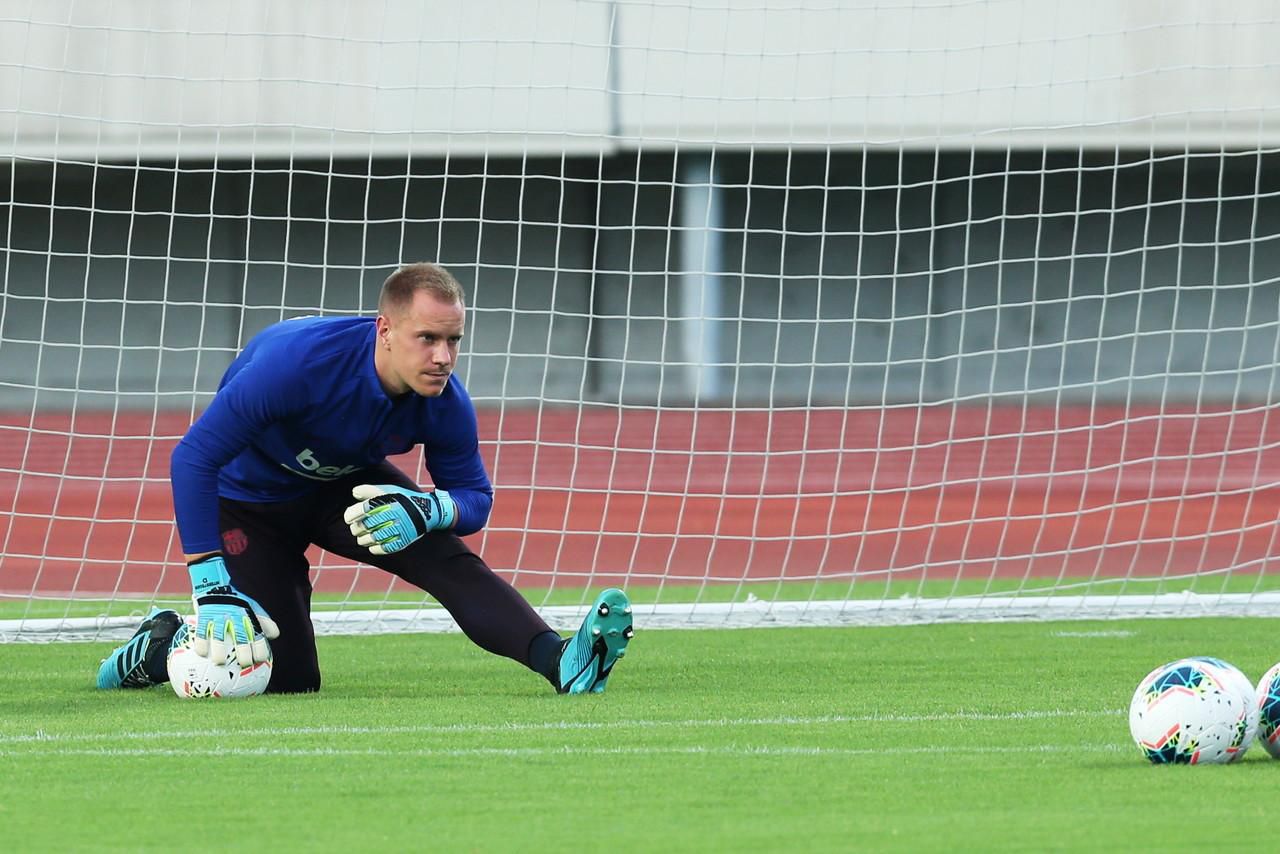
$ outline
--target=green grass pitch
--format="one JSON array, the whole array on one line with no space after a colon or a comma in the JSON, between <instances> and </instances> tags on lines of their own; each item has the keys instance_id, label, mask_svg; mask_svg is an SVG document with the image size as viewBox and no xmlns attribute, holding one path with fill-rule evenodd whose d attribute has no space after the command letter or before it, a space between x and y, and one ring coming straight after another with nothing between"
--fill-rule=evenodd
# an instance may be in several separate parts
<instances>
[{"instance_id":1,"label":"green grass pitch","mask_svg":"<svg viewBox=\"0 0 1280 854\"><path fill-rule=\"evenodd\" d=\"M521 667L481 652L459 635L411 635L321 639L325 686L319 695L218 702L181 702L165 687L139 692L97 692L91 679L109 644L3 645L0 653L0 832L7 850L313 850L622 851L1066 850L1268 848L1274 840L1266 808L1280 779L1280 766L1256 746L1233 767L1151 767L1129 740L1125 711L1133 688L1154 665L1186 655L1223 656L1255 679L1280 657L1274 623L1263 619L941 625L887 628L642 631L602 696L560 697Z\"/></svg>"}]
</instances>

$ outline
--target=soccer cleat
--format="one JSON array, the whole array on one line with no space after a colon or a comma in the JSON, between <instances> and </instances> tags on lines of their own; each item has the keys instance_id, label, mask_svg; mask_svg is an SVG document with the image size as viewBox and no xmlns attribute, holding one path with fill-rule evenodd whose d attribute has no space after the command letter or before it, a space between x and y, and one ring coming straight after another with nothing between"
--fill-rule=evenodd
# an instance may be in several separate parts
<instances>
[{"instance_id":1,"label":"soccer cleat","mask_svg":"<svg viewBox=\"0 0 1280 854\"><path fill-rule=\"evenodd\" d=\"M599 595L578 631L564 642L559 659L557 689L559 693L599 693L604 691L613 666L617 660L625 655L627 645L634 634L629 600L622 590L610 587Z\"/></svg>"},{"instance_id":2,"label":"soccer cleat","mask_svg":"<svg viewBox=\"0 0 1280 854\"><path fill-rule=\"evenodd\" d=\"M166 681L166 665L168 654L173 645L185 631L185 623L176 611L153 608L130 640L114 651L101 663L97 677L97 687L101 689L122 688L144 688Z\"/></svg>"}]
</instances>

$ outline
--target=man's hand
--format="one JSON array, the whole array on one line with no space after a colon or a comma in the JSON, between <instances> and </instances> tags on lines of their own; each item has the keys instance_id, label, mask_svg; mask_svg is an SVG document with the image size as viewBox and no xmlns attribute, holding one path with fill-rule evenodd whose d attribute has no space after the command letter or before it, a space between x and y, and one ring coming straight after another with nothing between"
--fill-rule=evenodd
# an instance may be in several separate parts
<instances>
[{"instance_id":1,"label":"man's hand","mask_svg":"<svg viewBox=\"0 0 1280 854\"><path fill-rule=\"evenodd\" d=\"M378 555L392 554L404 549L430 531L452 529L457 517L457 506L446 490L438 489L428 492L415 492L392 485L375 485L363 484L353 488L352 494L359 502L347 508L343 516L358 544L367 547L371 553Z\"/></svg>"},{"instance_id":2,"label":"man's hand","mask_svg":"<svg viewBox=\"0 0 1280 854\"><path fill-rule=\"evenodd\" d=\"M279 637L279 629L258 603L233 587L222 555L214 554L188 564L197 618L193 647L196 654L218 662L226 661L229 644L233 645L238 664L243 667L269 660L270 652L267 640Z\"/></svg>"}]
</instances>

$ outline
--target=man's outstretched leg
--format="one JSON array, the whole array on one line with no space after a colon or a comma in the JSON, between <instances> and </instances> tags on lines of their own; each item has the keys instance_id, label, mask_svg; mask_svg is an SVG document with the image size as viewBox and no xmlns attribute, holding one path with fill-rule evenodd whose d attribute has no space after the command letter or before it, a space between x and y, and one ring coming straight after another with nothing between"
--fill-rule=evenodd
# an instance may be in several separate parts
<instances>
[{"instance_id":1,"label":"man's outstretched leg","mask_svg":"<svg viewBox=\"0 0 1280 854\"><path fill-rule=\"evenodd\" d=\"M603 692L615 662L624 655L633 633L630 603L624 591L612 587L598 596L578 632L570 638L561 638L511 585L497 575L455 535L442 533L423 538L405 550L392 555L370 555L355 545L346 530L328 540L320 545L338 555L368 562L397 575L434 596L473 642L487 651L513 659L546 678L559 693Z\"/></svg>"},{"instance_id":2,"label":"man's outstretched leg","mask_svg":"<svg viewBox=\"0 0 1280 854\"><path fill-rule=\"evenodd\" d=\"M396 575L430 594L446 609L469 639L485 650L514 660L543 676L561 693L603 692L614 663L623 656L632 635L631 605L624 592L612 587L597 598L578 633L566 640L553 630L514 587L498 575L453 532L434 530L391 552L375 552L357 541L354 524L347 521L354 486L364 483L379 483L412 492L419 487L396 467L386 462L328 486L319 501L328 507L317 545L340 556L371 564Z\"/></svg>"},{"instance_id":3,"label":"man's outstretched leg","mask_svg":"<svg viewBox=\"0 0 1280 854\"><path fill-rule=\"evenodd\" d=\"M176 611L153 608L129 641L115 650L101 663L97 677L97 687L101 689L122 688L143 688L168 681L167 662L169 652L185 636L185 622Z\"/></svg>"},{"instance_id":4,"label":"man's outstretched leg","mask_svg":"<svg viewBox=\"0 0 1280 854\"><path fill-rule=\"evenodd\" d=\"M451 540L453 554L427 556L416 546L402 554L419 560L374 558L373 563L389 570L433 595L472 641L487 651L513 659L546 678L560 694L603 693L616 660L622 658L633 635L632 608L624 591L613 587L599 594L576 634L566 639L550 628L522 596L455 537L440 536L439 541Z\"/></svg>"}]
</instances>

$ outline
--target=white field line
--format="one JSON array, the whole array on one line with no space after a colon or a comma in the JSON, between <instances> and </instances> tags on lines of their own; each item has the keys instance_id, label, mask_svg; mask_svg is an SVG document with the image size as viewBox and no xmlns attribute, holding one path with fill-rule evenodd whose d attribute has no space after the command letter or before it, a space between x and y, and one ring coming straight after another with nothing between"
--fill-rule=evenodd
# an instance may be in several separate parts
<instances>
[{"instance_id":1,"label":"white field line","mask_svg":"<svg viewBox=\"0 0 1280 854\"><path fill-rule=\"evenodd\" d=\"M181 730L171 731L135 731L104 733L47 733L42 730L31 733L0 733L0 744L57 743L174 739L259 738L326 735L346 736L416 734L454 735L467 734L594 731L624 729L689 729L770 726L801 727L861 723L915 723L965 721L1013 721L1089 717L1119 716L1125 713L1118 709L1088 710L1059 709L1006 712L984 712L962 711L915 715L836 715L830 716L679 720L561 721L534 723L483 724L453 724L364 727L358 726L273 727L265 728Z\"/></svg>"},{"instance_id":2,"label":"white field line","mask_svg":"<svg viewBox=\"0 0 1280 854\"><path fill-rule=\"evenodd\" d=\"M1024 747L938 746L863 748L840 748L793 746L640 747L584 748L572 745L546 748L424 748L397 750L381 748L360 749L328 748L231 747L205 748L65 748L0 750L0 757L35 756L132 757L172 756L177 757L205 756L222 758L229 756L277 757L352 757L509 758L551 756L618 755L637 756L691 755L755 757L802 756L866 757L922 754L935 755L1047 754L1116 753L1126 750L1137 753L1126 745L1092 743L1080 745L1033 745Z\"/></svg>"}]
</instances>

